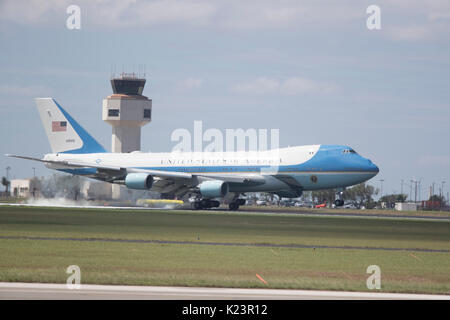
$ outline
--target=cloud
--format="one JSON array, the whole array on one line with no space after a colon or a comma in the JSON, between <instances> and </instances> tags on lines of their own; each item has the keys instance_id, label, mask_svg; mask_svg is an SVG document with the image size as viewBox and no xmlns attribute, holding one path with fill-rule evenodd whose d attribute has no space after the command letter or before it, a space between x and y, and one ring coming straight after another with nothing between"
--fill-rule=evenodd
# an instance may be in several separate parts
<instances>
[{"instance_id":1,"label":"cloud","mask_svg":"<svg viewBox=\"0 0 450 320\"><path fill-rule=\"evenodd\" d=\"M443 21L450 20L450 11L444 12L439 11L437 12L432 12L428 14L428 19L431 21Z\"/></svg>"},{"instance_id":2,"label":"cloud","mask_svg":"<svg viewBox=\"0 0 450 320\"><path fill-rule=\"evenodd\" d=\"M258 94L269 93L273 93L278 90L280 85L278 80L262 77L261 77L249 82L241 83L233 86L232 90L237 92L244 93Z\"/></svg>"},{"instance_id":3,"label":"cloud","mask_svg":"<svg viewBox=\"0 0 450 320\"><path fill-rule=\"evenodd\" d=\"M337 86L331 84L325 83L321 83L310 79L298 77L293 77L295 78L290 78L283 82L280 87L280 92L284 94L290 95L310 93L321 93L326 94L331 93L337 90Z\"/></svg>"},{"instance_id":4,"label":"cloud","mask_svg":"<svg viewBox=\"0 0 450 320\"><path fill-rule=\"evenodd\" d=\"M178 84L179 88L184 89L194 89L199 88L202 86L203 82L203 80L199 78L188 78L182 81Z\"/></svg>"},{"instance_id":5,"label":"cloud","mask_svg":"<svg viewBox=\"0 0 450 320\"><path fill-rule=\"evenodd\" d=\"M65 8L70 5L69 1L61 0L50 0L46 1L34 0L5 0L0 2L0 20L7 21L11 21L22 24L28 25L32 25L44 23L51 18L53 14L57 14L59 12L65 15Z\"/></svg>"},{"instance_id":6,"label":"cloud","mask_svg":"<svg viewBox=\"0 0 450 320\"><path fill-rule=\"evenodd\" d=\"M364 13L349 0L336 2L332 1L321 3L313 1L282 0L278 1L264 0L249 0L245 1L237 0L218 1L198 0L98 0L78 0L75 4L81 8L82 29L85 24L85 18L90 25L98 25L112 27L124 27L169 24L184 24L216 26L235 29L267 29L302 25L321 22L327 24L339 21L348 21L360 18ZM70 0L3 0L0 4L0 19L11 21L22 24L45 24L57 18L67 18L66 8L74 2Z\"/></svg>"},{"instance_id":7,"label":"cloud","mask_svg":"<svg viewBox=\"0 0 450 320\"><path fill-rule=\"evenodd\" d=\"M282 80L275 79L264 77L260 77L251 81L240 83L232 87L233 91L246 94L274 94L289 95L312 94L326 94L334 92L337 90L337 86L331 84L318 82L313 80L302 77L293 77Z\"/></svg>"},{"instance_id":8,"label":"cloud","mask_svg":"<svg viewBox=\"0 0 450 320\"><path fill-rule=\"evenodd\" d=\"M87 26L120 27L136 27L153 25L176 24L205 24L213 15L217 6L208 1L180 0L161 0L151 1L129 0L100 0L96 1L88 0L80 0L75 3L80 7L81 21L81 30ZM11 21L21 24L30 25L49 25L57 19L62 18L65 20L69 16L66 12L67 7L74 1L60 0L41 1L37 0L26 1L22 0L4 0L0 5L0 20Z\"/></svg>"},{"instance_id":9,"label":"cloud","mask_svg":"<svg viewBox=\"0 0 450 320\"><path fill-rule=\"evenodd\" d=\"M81 28L139 28L151 26L185 26L204 27L231 30L288 30L292 32L310 32L311 29L324 31L338 29L353 32L364 32L366 27L365 21L367 17L366 9L369 3L363 4L350 0L333 1L329 0L322 1L310 0L301 1L295 0L249 0L245 1L239 0L216 1L198 0L79 0L75 2L81 8ZM428 39L448 38L450 30L450 2L446 0L398 0L394 1L380 0L376 3L381 9L382 30L378 31L381 36L401 41L422 41ZM73 4L73 0L1 0L0 5L0 20L26 25L44 26L59 24L65 28L64 20L68 17L66 10L69 5Z\"/></svg>"},{"instance_id":10,"label":"cloud","mask_svg":"<svg viewBox=\"0 0 450 320\"><path fill-rule=\"evenodd\" d=\"M44 86L38 85L23 86L15 85L0 85L0 94L4 95L25 96L42 96L51 93L52 90Z\"/></svg>"},{"instance_id":11,"label":"cloud","mask_svg":"<svg viewBox=\"0 0 450 320\"><path fill-rule=\"evenodd\" d=\"M390 37L395 40L399 40L414 41L426 39L428 37L433 33L430 28L423 25L409 25L407 26L397 26L389 28L388 32Z\"/></svg>"},{"instance_id":12,"label":"cloud","mask_svg":"<svg viewBox=\"0 0 450 320\"><path fill-rule=\"evenodd\" d=\"M418 163L419 165L424 166L446 166L450 165L450 156L444 155L424 155L419 158Z\"/></svg>"},{"instance_id":13,"label":"cloud","mask_svg":"<svg viewBox=\"0 0 450 320\"><path fill-rule=\"evenodd\" d=\"M334 26L341 26L346 23L360 19L366 14L361 8L350 1L311 1L283 0L279 1L259 0L247 1L231 0L226 2L225 8L221 8L220 12L224 12L215 22L221 26L231 29L272 29L295 28L312 27L320 25L321 27Z\"/></svg>"}]
</instances>

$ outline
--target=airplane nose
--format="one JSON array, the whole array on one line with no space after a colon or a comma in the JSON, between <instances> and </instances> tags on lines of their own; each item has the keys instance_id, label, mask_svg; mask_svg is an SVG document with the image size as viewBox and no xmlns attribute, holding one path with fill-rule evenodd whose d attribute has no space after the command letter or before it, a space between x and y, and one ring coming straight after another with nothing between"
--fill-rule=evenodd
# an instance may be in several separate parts
<instances>
[{"instance_id":1,"label":"airplane nose","mask_svg":"<svg viewBox=\"0 0 450 320\"><path fill-rule=\"evenodd\" d=\"M369 159L367 159L368 163L367 169L369 169L367 170L374 173L374 175L378 174L379 170L378 166L377 166Z\"/></svg>"}]
</instances>

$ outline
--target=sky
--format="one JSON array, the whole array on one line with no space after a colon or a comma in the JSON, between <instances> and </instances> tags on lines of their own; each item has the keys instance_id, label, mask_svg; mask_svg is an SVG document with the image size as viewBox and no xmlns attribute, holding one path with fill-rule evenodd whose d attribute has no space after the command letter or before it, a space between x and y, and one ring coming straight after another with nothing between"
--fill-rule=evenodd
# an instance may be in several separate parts
<instances>
[{"instance_id":1,"label":"sky","mask_svg":"<svg viewBox=\"0 0 450 320\"><path fill-rule=\"evenodd\" d=\"M409 194L411 180L421 181L420 196L426 198L432 182L438 194L443 180L445 195L450 188L450 2L409 0L387 1L297 1L293 0L221 1L158 0L154 1L125 0L67 1L62 0L44 1L0 0L0 176L6 175L6 167L11 166L11 178L32 177L34 166L38 177L54 173L39 163L3 157L7 153L39 157L51 151L33 100L37 97L53 97L107 149L111 149L111 127L101 120L102 100L112 92L109 80L114 73L139 71L139 65L145 65L147 83L143 93L153 100L152 122L142 129L142 151L169 152L176 143L170 139L174 130L184 128L193 131L194 121L202 120L204 129L279 129L280 147L315 144L338 144L350 146L379 166L381 173L368 182L378 188L383 184L383 194L400 192L403 179L403 192ZM366 23L371 14L365 11L371 4L380 7L380 29L369 30ZM66 24L71 15L66 10L72 3L80 7L80 29L69 29Z\"/></svg>"}]
</instances>

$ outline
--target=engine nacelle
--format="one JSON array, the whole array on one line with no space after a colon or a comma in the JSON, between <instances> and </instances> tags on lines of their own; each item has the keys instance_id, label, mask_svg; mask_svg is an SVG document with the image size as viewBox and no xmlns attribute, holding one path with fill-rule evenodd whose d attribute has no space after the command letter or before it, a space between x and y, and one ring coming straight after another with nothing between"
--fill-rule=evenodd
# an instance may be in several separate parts
<instances>
[{"instance_id":1,"label":"engine nacelle","mask_svg":"<svg viewBox=\"0 0 450 320\"><path fill-rule=\"evenodd\" d=\"M146 173L129 173L125 178L125 184L128 188L133 189L143 190L147 190L151 188L153 183L153 177L150 175Z\"/></svg>"},{"instance_id":2,"label":"engine nacelle","mask_svg":"<svg viewBox=\"0 0 450 320\"><path fill-rule=\"evenodd\" d=\"M229 188L228 183L223 181L217 180L212 180L210 181L206 181L202 182L199 186L200 194L201 192L202 197L207 198L225 197L228 193L229 192Z\"/></svg>"}]
</instances>

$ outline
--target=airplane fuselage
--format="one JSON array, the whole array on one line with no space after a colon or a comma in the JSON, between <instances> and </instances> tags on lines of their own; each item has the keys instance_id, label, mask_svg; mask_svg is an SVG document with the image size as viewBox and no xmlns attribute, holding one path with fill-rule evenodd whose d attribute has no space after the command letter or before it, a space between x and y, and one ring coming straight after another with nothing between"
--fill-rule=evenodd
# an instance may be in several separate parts
<instances>
[{"instance_id":1,"label":"airplane fuselage","mask_svg":"<svg viewBox=\"0 0 450 320\"><path fill-rule=\"evenodd\" d=\"M235 177L246 176L258 177L262 182L248 185L230 183L230 192L275 192L295 188L303 191L336 188L342 188L360 183L368 180L379 172L379 168L368 159L361 156L347 146L333 145L310 145L306 146L291 147L265 151L233 152L193 152L147 153L138 152L126 153L109 153L75 154L65 153L45 155L45 160L76 161L92 165L98 165L113 166L146 170L160 170L166 172L179 172L193 174L200 174L205 177L215 178L219 176ZM81 168L72 168L58 164L46 163L46 167L77 175L82 175L95 178L99 170L91 167Z\"/></svg>"}]
</instances>

